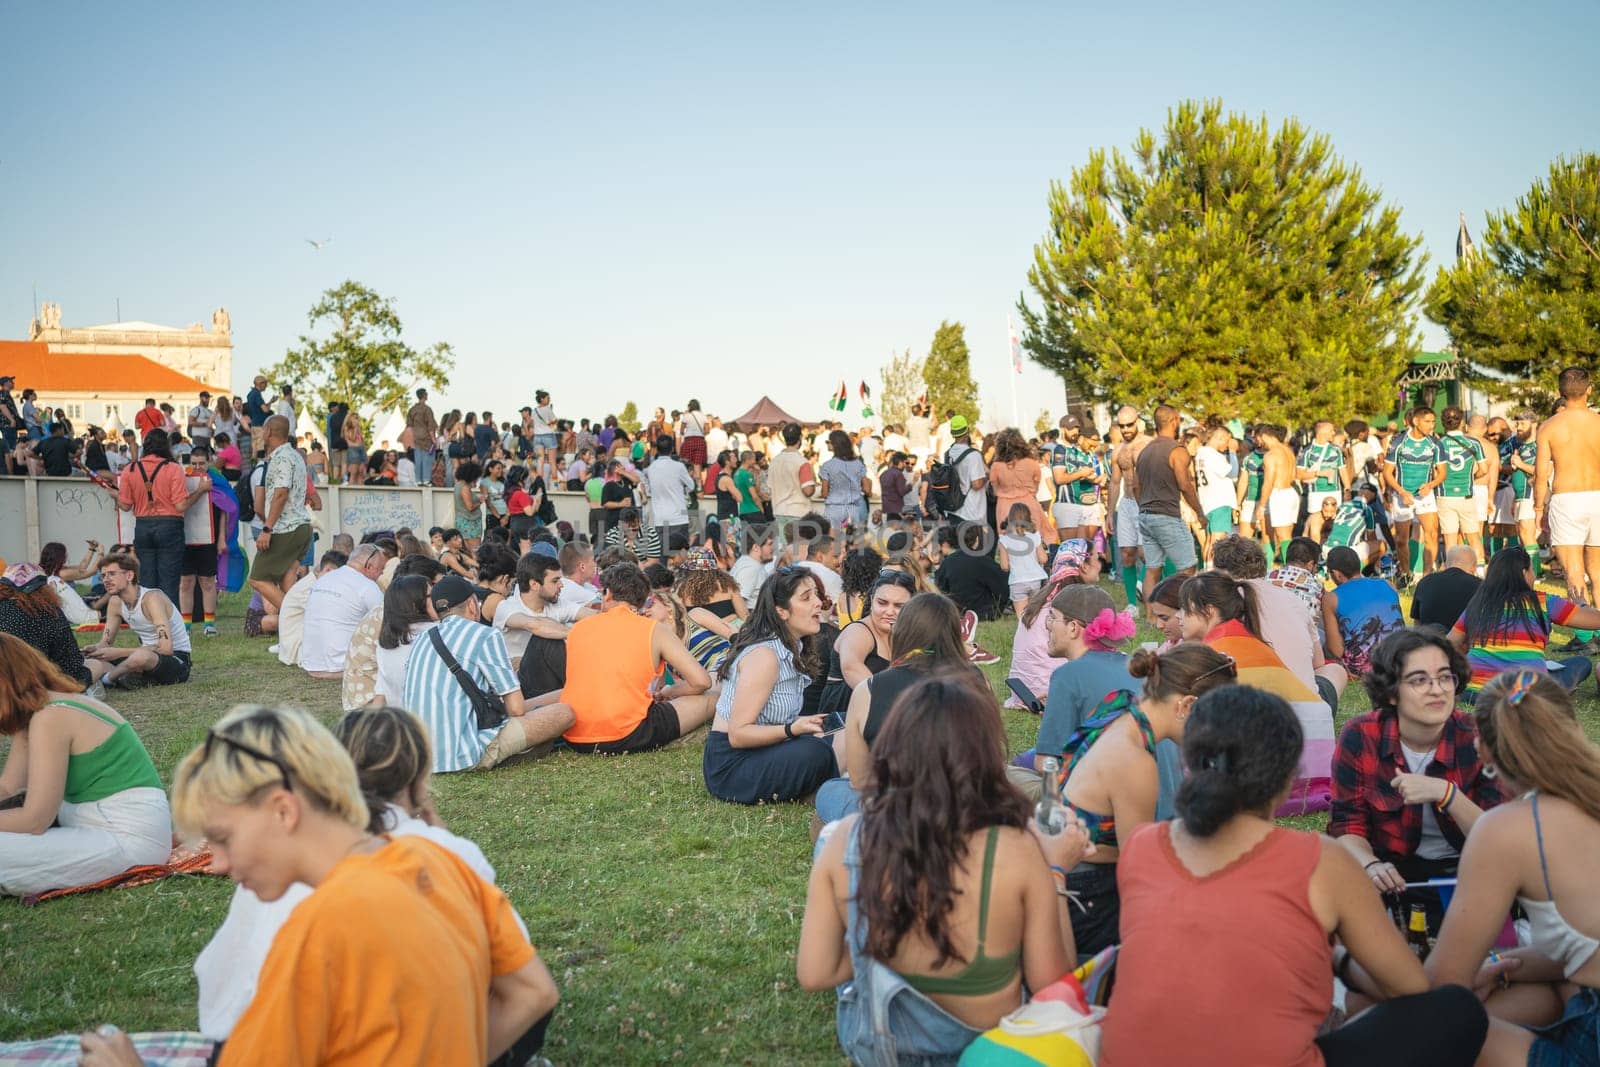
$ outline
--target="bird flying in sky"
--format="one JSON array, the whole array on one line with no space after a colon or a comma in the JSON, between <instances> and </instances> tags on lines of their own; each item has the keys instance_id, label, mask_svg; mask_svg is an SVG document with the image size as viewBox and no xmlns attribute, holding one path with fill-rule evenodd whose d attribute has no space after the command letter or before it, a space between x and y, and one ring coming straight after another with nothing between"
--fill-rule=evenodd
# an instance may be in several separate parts
<instances>
[{"instance_id":1,"label":"bird flying in sky","mask_svg":"<svg viewBox=\"0 0 1600 1067\"><path fill-rule=\"evenodd\" d=\"M321 241L306 239L307 243L311 245L313 249L319 251L327 244L331 242L331 236L330 238L326 238Z\"/></svg>"}]
</instances>

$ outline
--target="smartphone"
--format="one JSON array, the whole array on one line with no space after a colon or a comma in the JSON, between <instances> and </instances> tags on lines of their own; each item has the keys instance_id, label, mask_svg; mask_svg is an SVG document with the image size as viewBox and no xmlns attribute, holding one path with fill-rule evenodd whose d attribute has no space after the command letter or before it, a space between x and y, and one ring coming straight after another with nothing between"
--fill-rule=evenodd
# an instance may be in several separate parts
<instances>
[{"instance_id":1,"label":"smartphone","mask_svg":"<svg viewBox=\"0 0 1600 1067\"><path fill-rule=\"evenodd\" d=\"M823 715L821 725L823 734L831 734L843 728L845 724L845 712L834 712Z\"/></svg>"},{"instance_id":2,"label":"smartphone","mask_svg":"<svg viewBox=\"0 0 1600 1067\"><path fill-rule=\"evenodd\" d=\"M1006 678L1006 684L1012 692L1023 704L1025 708L1034 714L1042 714L1044 710L1044 705L1020 679L1014 677Z\"/></svg>"}]
</instances>

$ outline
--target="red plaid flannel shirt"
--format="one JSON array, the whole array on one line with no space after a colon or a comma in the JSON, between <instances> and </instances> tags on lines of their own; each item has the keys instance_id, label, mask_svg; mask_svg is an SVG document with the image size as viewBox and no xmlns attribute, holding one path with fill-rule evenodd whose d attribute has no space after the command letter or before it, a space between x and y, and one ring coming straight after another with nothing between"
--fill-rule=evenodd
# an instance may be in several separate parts
<instances>
[{"instance_id":1,"label":"red plaid flannel shirt","mask_svg":"<svg viewBox=\"0 0 1600 1067\"><path fill-rule=\"evenodd\" d=\"M1401 747L1397 712L1373 710L1348 721L1341 732L1332 766L1332 803L1328 830L1329 836L1358 835L1369 841L1377 857L1390 861L1413 855L1421 840L1422 805L1405 803L1390 783L1395 776L1409 772ZM1422 773L1450 781L1485 811L1506 799L1498 781L1486 773L1475 744L1475 727L1469 714L1457 709L1446 723L1434 757ZM1448 814L1436 813L1437 822L1446 840L1459 851L1465 836Z\"/></svg>"}]
</instances>

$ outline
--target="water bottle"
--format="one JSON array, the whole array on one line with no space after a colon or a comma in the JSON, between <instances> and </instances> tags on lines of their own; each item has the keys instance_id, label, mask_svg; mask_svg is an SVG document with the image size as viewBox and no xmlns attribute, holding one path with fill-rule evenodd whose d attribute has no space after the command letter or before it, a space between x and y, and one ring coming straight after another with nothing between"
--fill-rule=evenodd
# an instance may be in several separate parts
<instances>
[{"instance_id":1,"label":"water bottle","mask_svg":"<svg viewBox=\"0 0 1600 1067\"><path fill-rule=\"evenodd\" d=\"M1060 760L1055 757L1045 757L1042 761L1042 790L1040 799L1035 809L1035 817L1038 828L1044 834L1053 836L1062 833L1068 821L1067 809L1060 796Z\"/></svg>"}]
</instances>

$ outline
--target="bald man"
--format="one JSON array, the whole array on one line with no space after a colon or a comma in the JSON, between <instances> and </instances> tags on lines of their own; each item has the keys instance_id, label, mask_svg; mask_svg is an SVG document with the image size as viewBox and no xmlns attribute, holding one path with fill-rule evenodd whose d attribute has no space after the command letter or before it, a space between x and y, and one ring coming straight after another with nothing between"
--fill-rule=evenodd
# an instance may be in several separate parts
<instances>
[{"instance_id":1,"label":"bald man","mask_svg":"<svg viewBox=\"0 0 1600 1067\"><path fill-rule=\"evenodd\" d=\"M1144 434L1144 423L1136 408L1124 404L1116 413L1112 439L1114 448L1108 492L1106 523L1107 533L1115 537L1119 553L1121 573L1127 604L1136 609L1142 598L1142 542L1139 527L1138 486L1136 467L1138 457L1152 439Z\"/></svg>"}]
</instances>

